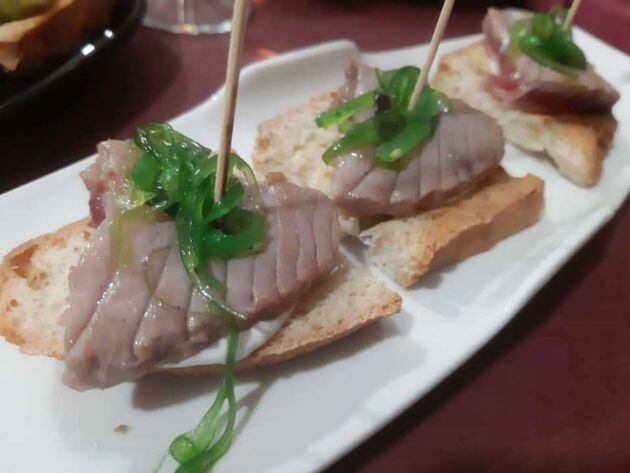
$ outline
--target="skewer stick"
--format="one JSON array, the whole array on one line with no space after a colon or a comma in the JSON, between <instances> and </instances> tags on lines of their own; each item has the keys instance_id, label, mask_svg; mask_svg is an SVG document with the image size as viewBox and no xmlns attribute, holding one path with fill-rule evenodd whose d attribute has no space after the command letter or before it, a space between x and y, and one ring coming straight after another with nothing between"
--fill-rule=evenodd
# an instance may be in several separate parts
<instances>
[{"instance_id":1,"label":"skewer stick","mask_svg":"<svg viewBox=\"0 0 630 473\"><path fill-rule=\"evenodd\" d=\"M220 202L223 193L227 176L227 162L231 147L236 102L238 91L240 64L240 60L244 39L245 28L246 8L247 0L235 0L233 12L231 33L229 47L225 89L226 95L223 111L220 145L218 155L217 170L214 191L214 202Z\"/></svg>"},{"instance_id":2,"label":"skewer stick","mask_svg":"<svg viewBox=\"0 0 630 473\"><path fill-rule=\"evenodd\" d=\"M581 0L573 0L572 4L569 10L562 26L562 31L566 31L570 28L579 7L581 3Z\"/></svg>"},{"instance_id":3,"label":"skewer stick","mask_svg":"<svg viewBox=\"0 0 630 473\"><path fill-rule=\"evenodd\" d=\"M427 81L429 71L433 62L451 13L455 0L445 0L432 37L429 50L429 53L421 70L420 75L413 91L409 102L408 109L410 112L414 110L417 105L421 92Z\"/></svg>"}]
</instances>

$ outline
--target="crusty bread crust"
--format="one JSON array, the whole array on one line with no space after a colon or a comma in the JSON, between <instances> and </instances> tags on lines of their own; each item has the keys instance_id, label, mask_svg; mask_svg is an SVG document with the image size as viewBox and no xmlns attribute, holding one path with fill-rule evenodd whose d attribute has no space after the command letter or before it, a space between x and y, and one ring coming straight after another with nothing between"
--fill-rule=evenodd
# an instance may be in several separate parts
<instances>
[{"instance_id":1,"label":"crusty bread crust","mask_svg":"<svg viewBox=\"0 0 630 473\"><path fill-rule=\"evenodd\" d=\"M513 109L496 99L485 87L485 83L489 68L489 61L483 43L478 42L442 56L438 69L432 81L432 85L452 97L461 99L476 108L495 118L503 130L507 141L527 151L545 154L554 162L560 173L579 186L588 187L596 184L602 172L602 162L616 130L617 122L611 113L603 113L556 116L532 113Z\"/></svg>"},{"instance_id":2,"label":"crusty bread crust","mask_svg":"<svg viewBox=\"0 0 630 473\"><path fill-rule=\"evenodd\" d=\"M62 359L64 354L63 331L59 323L69 289L67 275L71 266L77 264L92 230L88 225L88 218L65 226L53 233L44 235L24 243L7 254L0 265L0 333L9 341L19 346L22 352L28 354L43 354Z\"/></svg>"},{"instance_id":3,"label":"crusty bread crust","mask_svg":"<svg viewBox=\"0 0 630 473\"><path fill-rule=\"evenodd\" d=\"M357 234L368 245L367 260L381 268L403 287L410 287L431 269L460 261L472 255L486 250L501 240L536 222L543 205L543 183L538 177L530 176L516 180L500 169L471 195L452 205L407 218L391 219ZM328 193L334 167L324 164L320 156L339 134L336 130L322 130L315 125L315 116L337 103L337 93L329 92L315 97L303 104L292 108L260 124L253 154L254 168L262 174L280 170L292 182L313 187Z\"/></svg>"},{"instance_id":4,"label":"crusty bread crust","mask_svg":"<svg viewBox=\"0 0 630 473\"><path fill-rule=\"evenodd\" d=\"M78 264L93 230L84 219L61 228L53 233L41 236L23 244L7 254L0 265L0 333L9 341L19 346L21 351L28 354L46 355L61 359L64 355L63 328L60 323L69 289L68 276L71 267ZM345 261L335 272L315 286L311 292L301 300L293 315L275 337L239 364L239 368L244 369L277 363L311 351L352 333L364 326L400 311L401 297L374 278L368 270L355 267ZM199 366L197 367L162 370L185 374L219 371L221 366Z\"/></svg>"},{"instance_id":5,"label":"crusty bread crust","mask_svg":"<svg viewBox=\"0 0 630 473\"><path fill-rule=\"evenodd\" d=\"M0 68L9 73L25 72L40 67L52 59L69 53L108 21L113 10L119 0L56 0L48 10L36 16L0 25Z\"/></svg>"},{"instance_id":6,"label":"crusty bread crust","mask_svg":"<svg viewBox=\"0 0 630 473\"><path fill-rule=\"evenodd\" d=\"M543 206L543 180L531 175L520 178L512 178L500 167L481 188L467 197L449 206L406 218L390 220L379 224L361 233L360 238L368 246L367 255L370 261L381 268L403 287L411 286L430 270L448 265L489 249L500 241L537 222Z\"/></svg>"}]
</instances>

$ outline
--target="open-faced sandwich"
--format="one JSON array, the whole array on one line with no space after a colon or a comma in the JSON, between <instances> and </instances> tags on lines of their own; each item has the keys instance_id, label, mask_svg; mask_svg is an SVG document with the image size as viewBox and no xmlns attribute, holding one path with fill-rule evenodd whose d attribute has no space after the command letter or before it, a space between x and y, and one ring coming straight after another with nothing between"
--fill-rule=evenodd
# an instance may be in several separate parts
<instances>
[{"instance_id":1,"label":"open-faced sandwich","mask_svg":"<svg viewBox=\"0 0 630 473\"><path fill-rule=\"evenodd\" d=\"M619 98L618 92L594 70L573 40L571 27L563 27L567 10L552 8L548 13L518 14L490 8L482 24L484 40L443 56L433 82L434 87L492 116L501 126L508 141L528 151L545 154L552 160L563 175L579 186L594 186L602 173L602 162L616 130L616 122L610 110Z\"/></svg>"},{"instance_id":2,"label":"open-faced sandwich","mask_svg":"<svg viewBox=\"0 0 630 473\"><path fill-rule=\"evenodd\" d=\"M262 173L280 171L293 182L319 189L329 194L342 213L345 233L356 234L367 246L367 259L385 270L395 281L405 287L412 285L430 269L456 262L490 247L499 241L535 223L543 206L543 182L535 176L511 177L499 166L504 152L503 134L498 124L489 116L428 86L424 87L414 111L407 110L420 70L411 66L385 71L352 62L346 69L346 82L339 90L326 93L261 124L253 157L256 169Z\"/></svg>"},{"instance_id":3,"label":"open-faced sandwich","mask_svg":"<svg viewBox=\"0 0 630 473\"><path fill-rule=\"evenodd\" d=\"M280 174L270 174L258 184L250 167L234 153L229 156L227 181L221 201L212 200L218 159L210 150L174 131L168 124L152 124L137 128L134 141L108 141L100 144L96 160L81 176L90 193L90 217L28 242L8 254L0 267L0 332L27 353L49 355L65 360L64 383L75 389L105 388L159 369L190 373L224 370L224 379L213 407L193 433L178 437L171 447L173 457L190 471L204 471L228 449L234 424L234 369L276 363L320 347L399 310L401 299L364 269L355 267L340 255L337 209L324 193L290 183ZM228 407L228 422L223 434L217 435L219 410L226 403Z\"/></svg>"},{"instance_id":4,"label":"open-faced sandwich","mask_svg":"<svg viewBox=\"0 0 630 473\"><path fill-rule=\"evenodd\" d=\"M43 66L51 60L70 53L99 29L106 24L119 0L0 0L0 72L11 74L28 72Z\"/></svg>"}]
</instances>

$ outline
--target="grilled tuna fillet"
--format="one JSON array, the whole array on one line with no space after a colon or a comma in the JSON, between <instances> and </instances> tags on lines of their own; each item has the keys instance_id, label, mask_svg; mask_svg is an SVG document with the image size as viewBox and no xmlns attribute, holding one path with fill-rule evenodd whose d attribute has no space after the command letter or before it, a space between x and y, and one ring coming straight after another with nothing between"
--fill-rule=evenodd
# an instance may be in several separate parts
<instances>
[{"instance_id":1,"label":"grilled tuna fillet","mask_svg":"<svg viewBox=\"0 0 630 473\"><path fill-rule=\"evenodd\" d=\"M576 75L572 77L542 66L525 54L514 56L508 54L510 39L510 30L515 20L509 14L495 8L490 8L482 23L486 49L491 60L493 72L489 77L488 88L500 100L511 103L515 107L526 110L544 113L564 113L580 111L609 111L619 98L619 93L609 83L596 73L590 64L585 71L576 70Z\"/></svg>"},{"instance_id":2,"label":"grilled tuna fillet","mask_svg":"<svg viewBox=\"0 0 630 473\"><path fill-rule=\"evenodd\" d=\"M440 115L433 135L401 160L400 168L393 169L377 166L372 158L373 149L358 150L337 158L331 186L331 195L336 205L351 215L359 217L374 216L403 216L442 206L469 193L499 165L504 153L504 142L501 129L492 118L458 101L453 101L452 113ZM373 80L374 72L366 73L366 66L351 65L347 71L347 82L342 89L342 97L349 98L369 90L363 83Z\"/></svg>"},{"instance_id":3,"label":"grilled tuna fillet","mask_svg":"<svg viewBox=\"0 0 630 473\"><path fill-rule=\"evenodd\" d=\"M118 191L125 190L129 148L127 142L111 141L100 145L97 161L82 175L89 190L93 222L97 226L79 265L71 270L68 306L63 318L66 334L66 369L63 380L73 388L107 387L136 377L164 363L176 362L196 353L224 335L224 326L217 317L208 313L203 296L194 289L181 261L175 225L166 215L155 219L139 218L119 228L114 236L112 230L117 214L114 195L120 198ZM224 299L236 310L244 314L246 319L239 321L239 329L244 330L260 320L274 318L291 309L298 298L310 288L313 282L330 272L336 264L339 242L337 214L331 202L322 192L289 184L282 175L270 175L260 190L267 218L267 241L263 251L245 258L211 262L212 272L225 285ZM126 243L127 254L124 264L115 261L112 248L115 238Z\"/></svg>"}]
</instances>

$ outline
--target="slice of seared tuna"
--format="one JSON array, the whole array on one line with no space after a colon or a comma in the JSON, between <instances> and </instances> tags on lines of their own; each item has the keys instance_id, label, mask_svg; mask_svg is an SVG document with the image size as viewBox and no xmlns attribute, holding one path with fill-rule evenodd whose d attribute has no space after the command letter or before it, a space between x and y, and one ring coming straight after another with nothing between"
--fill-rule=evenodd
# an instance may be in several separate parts
<instances>
[{"instance_id":1,"label":"slice of seared tuna","mask_svg":"<svg viewBox=\"0 0 630 473\"><path fill-rule=\"evenodd\" d=\"M373 149L357 150L336 159L331 189L331 196L336 205L351 215L359 217L376 216L403 216L442 206L467 194L491 174L501 161L504 151L504 142L501 129L492 118L457 101L453 101L452 113L440 115L433 135L402 159L398 169L379 167L372 158Z\"/></svg>"},{"instance_id":2,"label":"slice of seared tuna","mask_svg":"<svg viewBox=\"0 0 630 473\"><path fill-rule=\"evenodd\" d=\"M209 313L203 296L193 287L180 258L175 224L164 214L154 218L138 217L112 231L118 216L116 203L125 192L125 174L128 170L129 143L110 141L99 146L97 162L82 175L91 194L92 220L97 227L78 266L72 269L70 276L70 295L63 321L66 331L66 366L64 381L75 389L103 388L134 378L165 363L177 362L198 352L224 335L225 329L221 319ZM260 320L274 318L290 309L315 281L329 273L336 266L340 236L336 211L331 201L322 192L289 184L282 175L272 175L261 186L261 194L266 215L267 241L261 252L244 258L210 262L212 273L224 285L223 298L236 310L245 316L238 324L243 331ZM121 242L125 245L125 260L115 257L113 247Z\"/></svg>"},{"instance_id":3,"label":"slice of seared tuna","mask_svg":"<svg viewBox=\"0 0 630 473\"><path fill-rule=\"evenodd\" d=\"M529 17L520 15L517 19L514 15L490 7L482 23L486 49L491 60L492 72L488 81L488 88L497 98L517 108L533 112L552 114L560 114L590 111L608 111L619 100L619 94L613 86L595 72L594 68L589 64L584 71L576 70L574 75L567 75L541 65L525 54L512 55L507 53L510 42L510 29L516 20Z\"/></svg>"}]
</instances>

